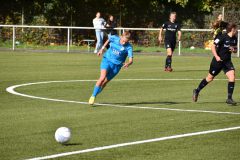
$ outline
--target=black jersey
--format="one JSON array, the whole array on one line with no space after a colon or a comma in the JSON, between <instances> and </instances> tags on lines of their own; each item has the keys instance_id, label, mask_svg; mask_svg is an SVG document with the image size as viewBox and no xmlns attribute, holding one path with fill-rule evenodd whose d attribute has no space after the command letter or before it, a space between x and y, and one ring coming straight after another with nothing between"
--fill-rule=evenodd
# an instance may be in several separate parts
<instances>
[{"instance_id":1,"label":"black jersey","mask_svg":"<svg viewBox=\"0 0 240 160\"><path fill-rule=\"evenodd\" d=\"M231 37L226 33L224 34L223 34L219 36L215 39L214 43L216 46L217 53L220 58L224 61L229 60L231 60L231 55L230 46L237 46L237 37L235 36Z\"/></svg>"},{"instance_id":2,"label":"black jersey","mask_svg":"<svg viewBox=\"0 0 240 160\"><path fill-rule=\"evenodd\" d=\"M165 22L162 26L163 29L166 29L165 36L165 40L176 41L176 33L181 30L181 28L180 24L176 22L173 23L169 21L167 22Z\"/></svg>"},{"instance_id":3,"label":"black jersey","mask_svg":"<svg viewBox=\"0 0 240 160\"><path fill-rule=\"evenodd\" d=\"M117 27L117 25L116 21L112 21L108 20L107 23L108 26L104 26L107 28L107 33L112 35L116 35L117 33L117 31L113 29Z\"/></svg>"}]
</instances>

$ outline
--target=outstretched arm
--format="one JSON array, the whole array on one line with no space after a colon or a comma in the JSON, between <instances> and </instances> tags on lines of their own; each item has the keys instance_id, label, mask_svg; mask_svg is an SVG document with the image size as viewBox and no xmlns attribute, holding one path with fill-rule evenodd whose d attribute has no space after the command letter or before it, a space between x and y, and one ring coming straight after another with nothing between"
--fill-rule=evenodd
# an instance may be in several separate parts
<instances>
[{"instance_id":1,"label":"outstretched arm","mask_svg":"<svg viewBox=\"0 0 240 160\"><path fill-rule=\"evenodd\" d=\"M133 58L129 58L128 62L124 64L124 66L122 67L127 68L133 63Z\"/></svg>"},{"instance_id":2,"label":"outstretched arm","mask_svg":"<svg viewBox=\"0 0 240 160\"><path fill-rule=\"evenodd\" d=\"M125 62L123 66L126 70L133 62L133 48L131 47L129 48L128 49L128 62Z\"/></svg>"},{"instance_id":3,"label":"outstretched arm","mask_svg":"<svg viewBox=\"0 0 240 160\"><path fill-rule=\"evenodd\" d=\"M97 54L98 56L102 55L104 50L108 44L109 42L109 38L104 44Z\"/></svg>"}]
</instances>

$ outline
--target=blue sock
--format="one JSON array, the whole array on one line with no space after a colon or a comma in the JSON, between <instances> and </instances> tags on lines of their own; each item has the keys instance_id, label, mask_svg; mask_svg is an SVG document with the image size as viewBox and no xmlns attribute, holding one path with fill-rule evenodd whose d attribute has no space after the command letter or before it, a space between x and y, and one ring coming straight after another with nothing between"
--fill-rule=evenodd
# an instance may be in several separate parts
<instances>
[{"instance_id":1,"label":"blue sock","mask_svg":"<svg viewBox=\"0 0 240 160\"><path fill-rule=\"evenodd\" d=\"M102 87L99 87L98 93L97 94L101 93L102 91Z\"/></svg>"},{"instance_id":2,"label":"blue sock","mask_svg":"<svg viewBox=\"0 0 240 160\"><path fill-rule=\"evenodd\" d=\"M100 86L95 86L93 92L92 96L96 97L101 91L102 90Z\"/></svg>"}]
</instances>

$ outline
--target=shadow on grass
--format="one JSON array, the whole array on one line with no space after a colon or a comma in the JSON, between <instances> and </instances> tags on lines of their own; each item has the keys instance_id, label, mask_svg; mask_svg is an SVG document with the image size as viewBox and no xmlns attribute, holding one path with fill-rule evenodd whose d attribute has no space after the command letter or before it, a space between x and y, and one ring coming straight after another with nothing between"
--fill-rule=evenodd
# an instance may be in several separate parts
<instances>
[{"instance_id":1,"label":"shadow on grass","mask_svg":"<svg viewBox=\"0 0 240 160\"><path fill-rule=\"evenodd\" d=\"M208 70L193 70L189 69L191 70L178 70L175 72L206 72L206 74ZM201 79L200 77L199 79Z\"/></svg>"},{"instance_id":2,"label":"shadow on grass","mask_svg":"<svg viewBox=\"0 0 240 160\"><path fill-rule=\"evenodd\" d=\"M62 145L66 146L75 146L84 145L81 143L67 143Z\"/></svg>"},{"instance_id":3,"label":"shadow on grass","mask_svg":"<svg viewBox=\"0 0 240 160\"><path fill-rule=\"evenodd\" d=\"M211 101L207 102L197 102L196 104L202 105L205 104L220 104L228 106L239 106L240 102L236 101L238 103L236 105L232 105L228 104L224 101L220 101L216 102L217 101L213 102L209 102Z\"/></svg>"},{"instance_id":4,"label":"shadow on grass","mask_svg":"<svg viewBox=\"0 0 240 160\"><path fill-rule=\"evenodd\" d=\"M107 102L109 103L102 102L103 104L116 105L131 106L138 105L142 106L140 105L156 105L158 104L163 106L164 105L173 105L188 104L196 105L197 106L202 105L213 104L218 105L216 104L230 106L234 106L234 105L229 105L225 103L227 102L223 101L211 101L205 102L207 101L203 102L194 102L190 101L186 102L180 102L166 101L162 101L160 102L137 102L121 103L111 103ZM238 106L240 102L237 102L237 105L235 105L236 106Z\"/></svg>"},{"instance_id":5,"label":"shadow on grass","mask_svg":"<svg viewBox=\"0 0 240 160\"><path fill-rule=\"evenodd\" d=\"M151 51L145 50L137 49L132 52L139 53L147 53L151 54L152 53L161 52L161 50L155 50Z\"/></svg>"},{"instance_id":6,"label":"shadow on grass","mask_svg":"<svg viewBox=\"0 0 240 160\"><path fill-rule=\"evenodd\" d=\"M106 104L121 105L129 106L138 105L151 104L149 105L154 104L167 105L171 105L184 104L188 104L193 102L178 102L166 101L162 101L160 102L136 102L122 103L104 103Z\"/></svg>"},{"instance_id":7,"label":"shadow on grass","mask_svg":"<svg viewBox=\"0 0 240 160\"><path fill-rule=\"evenodd\" d=\"M142 52L142 50L138 49L140 50L135 50L132 52Z\"/></svg>"}]
</instances>

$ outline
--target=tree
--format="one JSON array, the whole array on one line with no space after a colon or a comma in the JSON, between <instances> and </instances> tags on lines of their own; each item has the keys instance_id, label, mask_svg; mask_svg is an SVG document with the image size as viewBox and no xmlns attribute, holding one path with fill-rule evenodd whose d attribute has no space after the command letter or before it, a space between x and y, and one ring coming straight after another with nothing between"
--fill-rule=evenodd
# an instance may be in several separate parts
<instances>
[{"instance_id":1,"label":"tree","mask_svg":"<svg viewBox=\"0 0 240 160\"><path fill-rule=\"evenodd\" d=\"M39 16L43 15L47 19L47 23L50 25L72 26L70 25L83 26L92 26L92 20L95 16L96 11L102 12L104 17L106 18L108 14L113 14L118 20L119 24L126 27L140 27L138 26L146 27L149 22L154 22L154 26L156 27L160 26L162 22L168 19L169 12L174 11L178 11L178 19L183 22L192 22L197 27L204 27L203 20L205 14L211 14L214 8L218 7L226 2L231 3L239 1L237 0L198 0L125 0L52 0L9 0L8 3L1 3L0 9L1 23L6 24L6 23L21 24L21 16L23 12L25 24L31 24L35 16Z\"/></svg>"}]
</instances>

